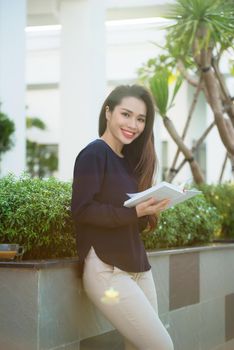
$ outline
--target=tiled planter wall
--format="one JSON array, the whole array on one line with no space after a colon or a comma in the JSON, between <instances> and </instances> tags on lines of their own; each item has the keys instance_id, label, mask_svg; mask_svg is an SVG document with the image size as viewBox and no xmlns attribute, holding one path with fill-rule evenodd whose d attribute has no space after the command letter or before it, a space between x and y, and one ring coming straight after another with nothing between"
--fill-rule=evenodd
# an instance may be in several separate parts
<instances>
[{"instance_id":1,"label":"tiled planter wall","mask_svg":"<svg viewBox=\"0 0 234 350\"><path fill-rule=\"evenodd\" d=\"M110 349L123 350L121 337L93 306L86 297L83 291L81 282L77 276L77 259L65 260L10 263L0 262L0 350L87 350L96 349L101 350ZM149 257L157 288L160 317L171 335L175 345L175 350L234 350L234 244L210 245L212 246L150 252Z\"/></svg>"},{"instance_id":2,"label":"tiled planter wall","mask_svg":"<svg viewBox=\"0 0 234 350\"><path fill-rule=\"evenodd\" d=\"M168 328L175 345L175 350L234 350L234 244L221 245L172 251L168 254L163 252L150 254L150 259L156 282L158 288L159 310L160 316Z\"/></svg>"}]
</instances>

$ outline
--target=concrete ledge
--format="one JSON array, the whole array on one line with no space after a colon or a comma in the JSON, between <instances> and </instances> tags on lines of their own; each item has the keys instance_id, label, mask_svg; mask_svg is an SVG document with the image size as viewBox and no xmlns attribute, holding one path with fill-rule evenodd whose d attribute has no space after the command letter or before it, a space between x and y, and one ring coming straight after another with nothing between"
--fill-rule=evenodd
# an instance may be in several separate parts
<instances>
[{"instance_id":1,"label":"concrete ledge","mask_svg":"<svg viewBox=\"0 0 234 350\"><path fill-rule=\"evenodd\" d=\"M82 282L77 276L77 272L79 263L78 258L32 261L8 262L0 262L0 348L10 350L78 350L104 349L123 350L123 339L92 304L88 299L83 291ZM234 307L233 299L234 291L234 244L217 244L208 245L178 249L167 249L148 252L158 296L159 310L159 316L171 335L175 345L175 350L202 349L211 350L216 349L224 349L226 344L233 344L233 331Z\"/></svg>"},{"instance_id":2,"label":"concrete ledge","mask_svg":"<svg viewBox=\"0 0 234 350\"><path fill-rule=\"evenodd\" d=\"M226 249L234 249L234 243L209 243L211 244L206 244L197 246L178 248L160 249L158 250L148 251L148 256L157 256L166 255L177 254L192 253L197 252L210 251Z\"/></svg>"},{"instance_id":3,"label":"concrete ledge","mask_svg":"<svg viewBox=\"0 0 234 350\"><path fill-rule=\"evenodd\" d=\"M77 257L73 257L75 258L52 259L44 260L32 260L12 261L0 261L0 268L3 267L24 268L34 269L38 270L43 269L54 267L69 267L73 265L73 266L78 267L79 262L79 258Z\"/></svg>"}]
</instances>

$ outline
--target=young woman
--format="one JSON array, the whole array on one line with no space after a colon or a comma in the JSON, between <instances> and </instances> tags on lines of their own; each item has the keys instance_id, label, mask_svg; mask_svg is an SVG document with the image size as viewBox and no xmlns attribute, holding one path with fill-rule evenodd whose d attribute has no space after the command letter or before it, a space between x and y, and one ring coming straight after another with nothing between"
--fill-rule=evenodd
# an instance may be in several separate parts
<instances>
[{"instance_id":1,"label":"young woman","mask_svg":"<svg viewBox=\"0 0 234 350\"><path fill-rule=\"evenodd\" d=\"M155 350L173 350L173 345L171 339L158 316L157 296L151 270L143 244L140 238L140 232L144 229L152 229L156 226L156 215L168 205L167 199L156 203L154 199L150 199L132 208L127 208L123 206L124 201L128 198L127 194L143 190L151 186L156 164L153 133L154 113L154 106L150 95L147 90L139 85L120 86L113 90L106 99L101 110L99 118L99 134L100 138L87 145L79 154L76 159L74 171L72 203L72 212L77 232L77 247L83 274L83 284L87 295L119 332L124 336L126 349ZM114 303L107 302L111 292L116 298Z\"/></svg>"}]
</instances>

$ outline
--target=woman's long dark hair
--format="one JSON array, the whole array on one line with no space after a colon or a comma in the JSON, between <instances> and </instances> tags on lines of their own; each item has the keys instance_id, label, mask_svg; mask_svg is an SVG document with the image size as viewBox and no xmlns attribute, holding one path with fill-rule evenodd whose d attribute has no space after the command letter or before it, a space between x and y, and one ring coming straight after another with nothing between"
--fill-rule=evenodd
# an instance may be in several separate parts
<instances>
[{"instance_id":1,"label":"woman's long dark hair","mask_svg":"<svg viewBox=\"0 0 234 350\"><path fill-rule=\"evenodd\" d=\"M106 118L106 107L108 106L111 113L116 106L120 104L123 98L128 97L134 97L144 102L147 110L145 128L141 135L128 145L124 145L123 152L124 156L127 158L133 169L138 180L138 190L142 191L148 188L152 185L153 177L156 170L156 155L154 146L153 123L154 125L155 110L152 98L147 89L139 85L122 85L115 88L108 96L104 102L99 117L99 136L101 137L105 132L107 123ZM158 220L155 215L149 216L150 230L154 229Z\"/></svg>"}]
</instances>

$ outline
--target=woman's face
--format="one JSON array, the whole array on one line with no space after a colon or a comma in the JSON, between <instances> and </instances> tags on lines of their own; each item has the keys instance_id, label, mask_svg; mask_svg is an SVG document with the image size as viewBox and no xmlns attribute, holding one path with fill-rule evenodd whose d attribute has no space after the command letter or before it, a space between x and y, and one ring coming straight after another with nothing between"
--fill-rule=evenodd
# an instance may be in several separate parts
<instances>
[{"instance_id":1,"label":"woman's face","mask_svg":"<svg viewBox=\"0 0 234 350\"><path fill-rule=\"evenodd\" d=\"M111 137L113 142L117 143L121 148L125 145L129 144L138 137L144 130L146 122L146 118L147 110L145 103L141 100L137 98L133 97L126 97L122 99L119 105L115 106L114 110L111 112L107 106L106 112L107 126L106 131L109 137Z\"/></svg>"}]
</instances>

